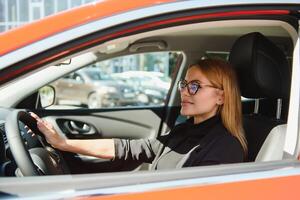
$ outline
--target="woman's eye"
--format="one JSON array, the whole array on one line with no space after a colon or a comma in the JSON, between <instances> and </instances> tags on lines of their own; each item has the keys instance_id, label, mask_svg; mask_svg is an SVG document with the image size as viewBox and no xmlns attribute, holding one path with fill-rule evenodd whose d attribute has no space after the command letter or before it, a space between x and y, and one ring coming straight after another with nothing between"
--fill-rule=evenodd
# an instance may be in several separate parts
<instances>
[{"instance_id":1,"label":"woman's eye","mask_svg":"<svg viewBox=\"0 0 300 200\"><path fill-rule=\"evenodd\" d=\"M198 85L196 84L192 84L191 87L192 90L196 90L198 87Z\"/></svg>"}]
</instances>

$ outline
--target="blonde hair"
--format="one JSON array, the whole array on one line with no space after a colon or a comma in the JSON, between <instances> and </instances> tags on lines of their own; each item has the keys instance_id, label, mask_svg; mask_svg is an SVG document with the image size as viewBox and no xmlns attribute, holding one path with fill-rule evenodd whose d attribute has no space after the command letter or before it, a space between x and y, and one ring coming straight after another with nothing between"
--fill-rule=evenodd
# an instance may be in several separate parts
<instances>
[{"instance_id":1,"label":"blonde hair","mask_svg":"<svg viewBox=\"0 0 300 200\"><path fill-rule=\"evenodd\" d=\"M238 139L242 146L246 156L248 150L242 122L242 113L241 98L236 76L234 69L232 68L230 64L224 61L216 59L203 59L189 67L196 67L201 70L202 73L210 80L211 84L218 88L222 89L224 92L224 103L219 107L218 111L220 114L222 122L225 127L232 135Z\"/></svg>"}]
</instances>

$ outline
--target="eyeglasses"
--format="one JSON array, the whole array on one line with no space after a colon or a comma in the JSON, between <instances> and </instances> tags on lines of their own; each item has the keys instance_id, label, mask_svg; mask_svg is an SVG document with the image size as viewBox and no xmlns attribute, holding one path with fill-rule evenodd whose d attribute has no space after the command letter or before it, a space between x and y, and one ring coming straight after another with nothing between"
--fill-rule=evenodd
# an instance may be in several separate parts
<instances>
[{"instance_id":1,"label":"eyeglasses","mask_svg":"<svg viewBox=\"0 0 300 200\"><path fill-rule=\"evenodd\" d=\"M180 80L178 83L178 87L179 91L182 91L186 86L187 88L187 90L190 95L195 95L198 91L200 88L207 87L215 88L220 89L214 86L210 85L201 84L195 81L188 82L185 80Z\"/></svg>"}]
</instances>

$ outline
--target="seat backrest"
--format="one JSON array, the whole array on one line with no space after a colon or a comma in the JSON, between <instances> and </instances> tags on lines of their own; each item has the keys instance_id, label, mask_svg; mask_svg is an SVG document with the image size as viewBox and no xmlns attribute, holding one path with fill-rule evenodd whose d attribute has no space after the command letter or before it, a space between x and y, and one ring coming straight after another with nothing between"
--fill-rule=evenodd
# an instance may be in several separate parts
<instances>
[{"instance_id":1,"label":"seat backrest","mask_svg":"<svg viewBox=\"0 0 300 200\"><path fill-rule=\"evenodd\" d=\"M266 161L281 160L283 155L283 151L282 151L284 144L286 131L287 125L285 124L281 125L279 125L273 128L269 134L268 135L258 153L255 160L257 162Z\"/></svg>"},{"instance_id":2,"label":"seat backrest","mask_svg":"<svg viewBox=\"0 0 300 200\"><path fill-rule=\"evenodd\" d=\"M283 52L272 42L259 32L253 32L242 36L235 42L230 52L229 61L234 67L236 70L242 97L253 99L275 100L280 99L283 101L288 101L290 86L290 71L287 59ZM261 147L271 130L276 126L286 122L277 116L272 117L263 115L258 113L244 114L243 119L244 128L248 145L248 161L254 161Z\"/></svg>"}]
</instances>

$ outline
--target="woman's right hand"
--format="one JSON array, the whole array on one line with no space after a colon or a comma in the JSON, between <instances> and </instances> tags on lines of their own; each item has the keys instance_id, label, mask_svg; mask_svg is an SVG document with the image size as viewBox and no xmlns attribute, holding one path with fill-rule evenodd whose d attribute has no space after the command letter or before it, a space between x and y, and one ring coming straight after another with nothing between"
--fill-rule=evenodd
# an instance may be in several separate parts
<instances>
[{"instance_id":1,"label":"woman's right hand","mask_svg":"<svg viewBox=\"0 0 300 200\"><path fill-rule=\"evenodd\" d=\"M34 113L30 112L30 115L37 120L37 126L39 130L43 133L48 143L52 145L55 148L62 150L64 150L66 145L66 138L65 138L58 134L56 130L54 129L53 125L46 121L42 119Z\"/></svg>"},{"instance_id":2,"label":"woman's right hand","mask_svg":"<svg viewBox=\"0 0 300 200\"><path fill-rule=\"evenodd\" d=\"M37 127L43 135L45 135L47 142L55 148L59 149L59 150L71 152L100 158L111 159L115 157L115 149L114 140L112 139L96 139L84 140L68 139L59 134L54 128L52 124L44 120L43 120L35 114L34 113L30 113L32 117L34 117L37 121Z\"/></svg>"}]
</instances>

